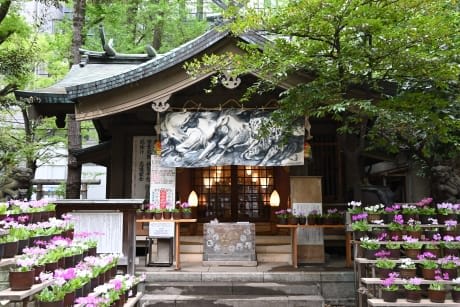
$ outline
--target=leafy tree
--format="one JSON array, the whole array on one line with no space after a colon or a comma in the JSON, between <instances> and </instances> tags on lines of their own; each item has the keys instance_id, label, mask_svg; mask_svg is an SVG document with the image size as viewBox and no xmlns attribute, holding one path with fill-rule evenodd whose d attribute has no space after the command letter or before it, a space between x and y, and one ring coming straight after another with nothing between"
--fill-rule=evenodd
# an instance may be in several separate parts
<instances>
[{"instance_id":1,"label":"leafy tree","mask_svg":"<svg viewBox=\"0 0 460 307\"><path fill-rule=\"evenodd\" d=\"M248 89L246 98L259 91L265 91L279 85L291 75L299 73L310 80L306 83L300 83L285 91L280 102L280 109L273 115L277 121L288 126L295 116L331 117L341 124L339 141L346 158L346 182L354 192L354 197L360 197L359 188L364 178L362 153L370 143L373 148L382 148L392 153L403 151L416 157L422 164L427 175L436 163L443 163L459 154L459 119L458 82L460 67L458 58L460 38L458 31L460 23L458 2L451 0L312 0L289 1L275 10L255 10L248 7L230 6L226 12L228 22L225 27L238 34L248 30L259 30L272 40L262 48L249 44L240 44L247 54L243 55L228 54L221 56L212 55L186 66L191 74L198 74L207 71L229 71L234 75L255 73L262 78Z\"/></svg>"},{"instance_id":2,"label":"leafy tree","mask_svg":"<svg viewBox=\"0 0 460 307\"><path fill-rule=\"evenodd\" d=\"M21 1L1 1L0 6L0 114L2 124L0 128L1 132L0 139L0 174L4 176L15 166L26 161L26 166L35 172L39 160L46 161L55 155L49 147L62 141L62 135L56 134L56 129L50 120L31 119L29 114L27 101L16 101L12 94L14 90L22 88L27 84L40 84L41 80L33 78L34 67L41 61L40 51L48 44L43 44L44 40L36 33L43 19L37 19L37 25L28 25L19 13ZM53 1L42 1L51 5Z\"/></svg>"},{"instance_id":3,"label":"leafy tree","mask_svg":"<svg viewBox=\"0 0 460 307\"><path fill-rule=\"evenodd\" d=\"M109 4L102 2L87 3L86 11L87 21L85 30L88 35L83 45L85 49L94 50L100 49L100 41L98 33L98 25L103 24L108 38L113 38L116 51L122 53L143 53L146 45L150 45L160 52L164 52L180 45L194 38L205 31L208 23L189 13L191 3L196 1L176 0L161 0L149 1L137 0L128 2L122 1L114 1Z\"/></svg>"}]
</instances>

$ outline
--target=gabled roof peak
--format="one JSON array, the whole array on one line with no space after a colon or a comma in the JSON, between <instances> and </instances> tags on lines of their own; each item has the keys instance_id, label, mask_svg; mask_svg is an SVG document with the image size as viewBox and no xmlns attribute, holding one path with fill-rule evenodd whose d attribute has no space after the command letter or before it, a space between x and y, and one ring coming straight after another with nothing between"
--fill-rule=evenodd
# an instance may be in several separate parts
<instances>
[{"instance_id":1,"label":"gabled roof peak","mask_svg":"<svg viewBox=\"0 0 460 307\"><path fill-rule=\"evenodd\" d=\"M94 51L83 49L79 49L79 51L82 56L82 60L79 65L82 67L89 63L109 63L116 64L137 63L141 63L151 59L157 56L157 52L150 44L145 47L146 54L132 54L118 53L113 46L113 39L111 38L107 40L103 25L100 25L99 28L100 35L103 52L99 51Z\"/></svg>"}]
</instances>

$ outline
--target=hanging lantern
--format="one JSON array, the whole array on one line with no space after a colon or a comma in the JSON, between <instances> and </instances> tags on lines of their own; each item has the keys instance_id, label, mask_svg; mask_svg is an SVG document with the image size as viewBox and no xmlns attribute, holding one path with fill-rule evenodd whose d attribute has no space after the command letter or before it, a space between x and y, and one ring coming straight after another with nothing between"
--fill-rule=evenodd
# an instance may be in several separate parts
<instances>
[{"instance_id":1,"label":"hanging lantern","mask_svg":"<svg viewBox=\"0 0 460 307\"><path fill-rule=\"evenodd\" d=\"M161 154L161 142L158 138L155 142L154 147L154 154L158 156L162 155Z\"/></svg>"},{"instance_id":2,"label":"hanging lantern","mask_svg":"<svg viewBox=\"0 0 460 307\"><path fill-rule=\"evenodd\" d=\"M308 141L305 141L304 144L304 158L307 159L311 159L312 157L311 145L310 145Z\"/></svg>"}]
</instances>

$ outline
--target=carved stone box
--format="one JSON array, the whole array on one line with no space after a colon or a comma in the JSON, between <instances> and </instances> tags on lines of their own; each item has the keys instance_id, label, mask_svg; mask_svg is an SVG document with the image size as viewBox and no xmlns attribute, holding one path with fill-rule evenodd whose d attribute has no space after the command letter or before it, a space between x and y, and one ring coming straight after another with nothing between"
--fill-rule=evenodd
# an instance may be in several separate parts
<instances>
[{"instance_id":1,"label":"carved stone box","mask_svg":"<svg viewBox=\"0 0 460 307\"><path fill-rule=\"evenodd\" d=\"M208 265L240 265L253 266L257 265L255 249L255 224L251 223L221 223L213 224L207 223L203 225L203 237L204 243L203 264Z\"/></svg>"}]
</instances>

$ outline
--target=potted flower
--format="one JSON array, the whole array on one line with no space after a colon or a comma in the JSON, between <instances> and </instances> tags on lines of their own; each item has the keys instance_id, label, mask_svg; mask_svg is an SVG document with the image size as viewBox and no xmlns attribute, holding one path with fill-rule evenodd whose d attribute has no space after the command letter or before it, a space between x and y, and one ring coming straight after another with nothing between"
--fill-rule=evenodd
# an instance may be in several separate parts
<instances>
[{"instance_id":1,"label":"potted flower","mask_svg":"<svg viewBox=\"0 0 460 307\"><path fill-rule=\"evenodd\" d=\"M362 237L360 243L360 247L364 249L364 256L368 259L376 259L376 255L375 254L378 250L380 247L380 243L378 240L374 239L370 239L367 237Z\"/></svg>"},{"instance_id":2,"label":"potted flower","mask_svg":"<svg viewBox=\"0 0 460 307\"><path fill-rule=\"evenodd\" d=\"M419 239L411 237L412 236L403 235L402 239L405 241L401 244L405 252L406 256L413 259L417 259L417 257L420 253L423 246L423 243L419 241Z\"/></svg>"},{"instance_id":3,"label":"potted flower","mask_svg":"<svg viewBox=\"0 0 460 307\"><path fill-rule=\"evenodd\" d=\"M294 216L297 219L297 223L301 225L305 225L307 221L307 218L304 212L300 211L295 211Z\"/></svg>"},{"instance_id":4,"label":"potted flower","mask_svg":"<svg viewBox=\"0 0 460 307\"><path fill-rule=\"evenodd\" d=\"M168 211L170 212L172 220L173 219L177 219L175 220L181 219L181 212L180 208L174 207L173 208L169 208Z\"/></svg>"},{"instance_id":5,"label":"potted flower","mask_svg":"<svg viewBox=\"0 0 460 307\"><path fill-rule=\"evenodd\" d=\"M352 201L347 204L347 210L351 215L361 213L363 212L363 210L361 206L363 204L359 201Z\"/></svg>"},{"instance_id":6,"label":"potted flower","mask_svg":"<svg viewBox=\"0 0 460 307\"><path fill-rule=\"evenodd\" d=\"M319 223L319 219L321 215L318 211L314 209L309 212L307 216L307 224L310 225L315 225Z\"/></svg>"},{"instance_id":7,"label":"potted flower","mask_svg":"<svg viewBox=\"0 0 460 307\"><path fill-rule=\"evenodd\" d=\"M383 279L387 278L396 266L396 262L395 261L388 258L387 258L389 253L383 250L380 251L376 253L376 257L378 257L375 264L376 268L378 268L380 278Z\"/></svg>"},{"instance_id":8,"label":"potted flower","mask_svg":"<svg viewBox=\"0 0 460 307\"><path fill-rule=\"evenodd\" d=\"M419 303L421 298L421 288L420 286L422 279L417 277L413 277L407 280L406 280L403 286L406 292L406 300L409 302Z\"/></svg>"},{"instance_id":9,"label":"potted flower","mask_svg":"<svg viewBox=\"0 0 460 307\"><path fill-rule=\"evenodd\" d=\"M436 256L428 252L424 252L418 256L418 259L422 261L420 263L422 267L422 274L424 279L433 280L434 280L436 273L437 268L438 270L438 264L435 259L436 259Z\"/></svg>"},{"instance_id":10,"label":"potted flower","mask_svg":"<svg viewBox=\"0 0 460 307\"><path fill-rule=\"evenodd\" d=\"M372 206L368 206L364 208L364 211L368 213L368 221L371 222L374 220L379 220L381 219L381 215L384 211L384 205L382 204L376 204Z\"/></svg>"},{"instance_id":11,"label":"potted flower","mask_svg":"<svg viewBox=\"0 0 460 307\"><path fill-rule=\"evenodd\" d=\"M405 278L406 279L411 278L416 276L416 265L414 261L412 259L408 258L402 258L399 267L399 271L401 278Z\"/></svg>"},{"instance_id":12,"label":"potted flower","mask_svg":"<svg viewBox=\"0 0 460 307\"><path fill-rule=\"evenodd\" d=\"M188 202L182 202L180 205L180 206L182 213L182 218L187 219L193 218L192 217L192 209L189 204Z\"/></svg>"},{"instance_id":13,"label":"potted flower","mask_svg":"<svg viewBox=\"0 0 460 307\"><path fill-rule=\"evenodd\" d=\"M452 299L454 302L460 302L460 277L458 277L452 280L452 289L451 293Z\"/></svg>"},{"instance_id":14,"label":"potted flower","mask_svg":"<svg viewBox=\"0 0 460 307\"><path fill-rule=\"evenodd\" d=\"M426 205L419 208L419 215L420 219L423 224L429 224L429 218L432 218L436 216L436 208L432 207Z\"/></svg>"},{"instance_id":15,"label":"potted flower","mask_svg":"<svg viewBox=\"0 0 460 307\"><path fill-rule=\"evenodd\" d=\"M396 302L397 298L397 292L399 288L397 284L395 284L396 279L399 275L395 272L389 273L389 277L381 281L382 299L386 302Z\"/></svg>"},{"instance_id":16,"label":"potted flower","mask_svg":"<svg viewBox=\"0 0 460 307\"><path fill-rule=\"evenodd\" d=\"M8 233L0 238L0 244L3 244L3 258L13 258L18 252L18 238Z\"/></svg>"},{"instance_id":17,"label":"potted flower","mask_svg":"<svg viewBox=\"0 0 460 307\"><path fill-rule=\"evenodd\" d=\"M420 221L411 218L407 221L407 225L405 227L406 233L413 238L421 239L421 225Z\"/></svg>"},{"instance_id":18,"label":"potted flower","mask_svg":"<svg viewBox=\"0 0 460 307\"><path fill-rule=\"evenodd\" d=\"M290 215L290 210L288 209L281 209L277 211L275 211L276 218L277 217L279 225L280 224L287 224L288 219Z\"/></svg>"},{"instance_id":19,"label":"potted flower","mask_svg":"<svg viewBox=\"0 0 460 307\"><path fill-rule=\"evenodd\" d=\"M444 303L446 294L445 283L443 282L444 276L441 275L439 270L438 269L435 276L435 280L431 283L430 284L428 288L428 298L429 298L431 302L440 303Z\"/></svg>"},{"instance_id":20,"label":"potted flower","mask_svg":"<svg viewBox=\"0 0 460 307\"><path fill-rule=\"evenodd\" d=\"M402 215L400 214L396 214L388 225L389 233L390 231L390 236L394 236L396 235L399 237L401 237L402 230L404 229L404 220Z\"/></svg>"},{"instance_id":21,"label":"potted flower","mask_svg":"<svg viewBox=\"0 0 460 307\"><path fill-rule=\"evenodd\" d=\"M354 214L351 218L352 220L351 227L354 232L355 238L356 239L358 239L367 235L367 233L370 229L370 225L368 224L367 217L367 213L362 213Z\"/></svg>"},{"instance_id":22,"label":"potted flower","mask_svg":"<svg viewBox=\"0 0 460 307\"><path fill-rule=\"evenodd\" d=\"M149 207L148 211L153 213L153 215L154 219L159 220L163 219L163 215L164 209L157 207L153 207L153 204L152 207Z\"/></svg>"},{"instance_id":23,"label":"potted flower","mask_svg":"<svg viewBox=\"0 0 460 307\"><path fill-rule=\"evenodd\" d=\"M399 242L395 242L391 241L387 243L386 244L385 246L389 253L389 258L394 259L399 259L400 257L400 249L401 245Z\"/></svg>"},{"instance_id":24,"label":"potted flower","mask_svg":"<svg viewBox=\"0 0 460 307\"><path fill-rule=\"evenodd\" d=\"M400 207L402 207L402 213L405 221L407 221L411 218L417 220L418 220L418 215L419 209L416 205L412 204L404 204Z\"/></svg>"},{"instance_id":25,"label":"potted flower","mask_svg":"<svg viewBox=\"0 0 460 307\"><path fill-rule=\"evenodd\" d=\"M394 204L390 206L386 206L383 211L384 211L384 218L386 223L390 223L394 218L395 215L399 214L401 208L399 204Z\"/></svg>"},{"instance_id":26,"label":"potted flower","mask_svg":"<svg viewBox=\"0 0 460 307\"><path fill-rule=\"evenodd\" d=\"M438 263L440 267L443 274L448 274L450 280L458 277L458 268L460 264L460 260L458 257L450 255L446 255L448 256L438 259Z\"/></svg>"},{"instance_id":27,"label":"potted flower","mask_svg":"<svg viewBox=\"0 0 460 307\"><path fill-rule=\"evenodd\" d=\"M343 216L343 212L341 212L336 208L329 208L328 210L327 208L327 213L325 219L325 224L344 224Z\"/></svg>"},{"instance_id":28,"label":"potted flower","mask_svg":"<svg viewBox=\"0 0 460 307\"><path fill-rule=\"evenodd\" d=\"M439 247L439 244L435 244L435 242L429 242L424 244L424 252L429 252L435 256L437 258L439 258L441 254L441 251Z\"/></svg>"},{"instance_id":29,"label":"potted flower","mask_svg":"<svg viewBox=\"0 0 460 307\"><path fill-rule=\"evenodd\" d=\"M56 285L52 285L47 287L42 290L35 296L38 302L39 302L39 306L42 306L41 302L46 302L44 303L53 302L62 302L62 305L63 304L65 293L66 292L62 291L60 287Z\"/></svg>"},{"instance_id":30,"label":"potted flower","mask_svg":"<svg viewBox=\"0 0 460 307\"><path fill-rule=\"evenodd\" d=\"M441 242L441 244L444 250L444 255L452 255L457 256L459 255L460 245L460 236L458 236L454 237L449 235L445 235L444 237L443 235L443 242Z\"/></svg>"},{"instance_id":31,"label":"potted flower","mask_svg":"<svg viewBox=\"0 0 460 307\"><path fill-rule=\"evenodd\" d=\"M11 290L15 291L19 291L26 290L30 289L34 283L34 266L36 262L35 258L27 256L21 256L15 259L16 266L10 268L9 277L9 282Z\"/></svg>"},{"instance_id":32,"label":"potted flower","mask_svg":"<svg viewBox=\"0 0 460 307\"><path fill-rule=\"evenodd\" d=\"M445 221L450 219L452 220L456 219L455 207L453 203L444 202L436 205L437 211L437 215L438 223L443 225Z\"/></svg>"},{"instance_id":33,"label":"potted flower","mask_svg":"<svg viewBox=\"0 0 460 307\"><path fill-rule=\"evenodd\" d=\"M448 219L444 221L445 228L442 231L444 235L449 235L456 236L457 232L457 220L455 219Z\"/></svg>"}]
</instances>

